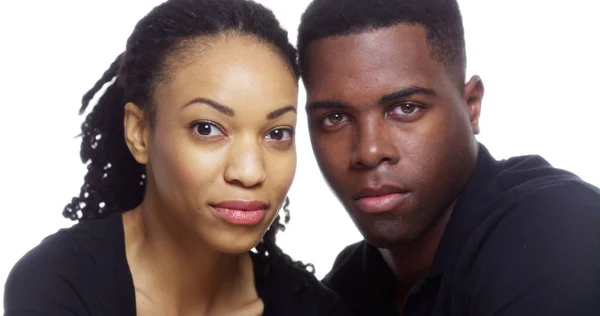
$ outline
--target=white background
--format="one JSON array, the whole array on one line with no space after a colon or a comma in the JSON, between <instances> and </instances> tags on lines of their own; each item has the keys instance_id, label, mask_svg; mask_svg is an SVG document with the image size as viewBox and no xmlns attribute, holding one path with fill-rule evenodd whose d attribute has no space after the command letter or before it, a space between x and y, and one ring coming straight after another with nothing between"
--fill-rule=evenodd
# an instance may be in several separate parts
<instances>
[{"instance_id":1,"label":"white background","mask_svg":"<svg viewBox=\"0 0 600 316\"><path fill-rule=\"evenodd\" d=\"M128 0L78 1L57 0L11 1L1 0L0 7L0 280L1 285L14 263L45 236L73 224L61 216L62 208L80 188L85 170L79 159L79 126L84 118L77 115L81 98L122 50L134 24L161 0ZM556 166L573 171L596 186L600 186L599 150L600 123L599 78L600 69L599 20L596 1L588 0L555 1L551 0L461 0L468 54L468 75L481 74L486 87L481 124L482 134L479 138L497 158L526 154L541 154ZM345 212L322 179L311 150L303 111L299 111L297 141L299 162L296 179L290 193L292 221L285 233L279 235L280 244L292 257L316 264L318 278L322 277L329 269L336 255L345 245L359 240L360 236ZM265 0L261 2L274 10L295 41L300 15L309 0ZM304 106L305 96L301 89L300 106Z\"/></svg>"}]
</instances>

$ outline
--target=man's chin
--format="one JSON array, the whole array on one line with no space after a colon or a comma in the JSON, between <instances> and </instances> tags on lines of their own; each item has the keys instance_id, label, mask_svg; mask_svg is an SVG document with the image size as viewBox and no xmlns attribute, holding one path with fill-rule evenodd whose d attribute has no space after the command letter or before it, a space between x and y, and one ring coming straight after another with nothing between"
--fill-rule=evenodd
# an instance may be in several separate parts
<instances>
[{"instance_id":1,"label":"man's chin","mask_svg":"<svg viewBox=\"0 0 600 316\"><path fill-rule=\"evenodd\" d=\"M376 231L378 230L367 232L361 231L364 237L368 243L375 247L382 249L395 249L409 245L414 243L419 237L417 233L410 231L404 231L401 229L394 231L382 230L384 231Z\"/></svg>"}]
</instances>

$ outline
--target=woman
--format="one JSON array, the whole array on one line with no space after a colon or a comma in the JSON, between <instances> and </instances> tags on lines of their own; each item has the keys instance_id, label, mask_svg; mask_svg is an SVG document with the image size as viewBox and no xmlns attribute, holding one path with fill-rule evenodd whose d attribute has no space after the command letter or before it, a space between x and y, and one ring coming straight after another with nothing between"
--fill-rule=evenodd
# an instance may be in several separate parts
<instances>
[{"instance_id":1,"label":"woman","mask_svg":"<svg viewBox=\"0 0 600 316\"><path fill-rule=\"evenodd\" d=\"M47 238L16 264L6 284L4 315L346 315L347 311L334 294L321 286L302 264L294 262L275 245L275 233L283 227L277 215L293 179L296 162L294 139L298 85L295 51L272 13L261 5L245 0L170 0L154 9L138 23L127 43L127 47L83 100L82 113L94 95L107 83L111 83L83 124L81 156L89 168L81 192L65 209L64 215L80 222Z\"/></svg>"}]
</instances>

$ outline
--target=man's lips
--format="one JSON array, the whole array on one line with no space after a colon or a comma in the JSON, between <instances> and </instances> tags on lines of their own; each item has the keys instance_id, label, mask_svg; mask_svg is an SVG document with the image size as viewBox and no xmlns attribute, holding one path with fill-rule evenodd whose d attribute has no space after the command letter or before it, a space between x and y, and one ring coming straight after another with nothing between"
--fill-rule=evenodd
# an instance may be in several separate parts
<instances>
[{"instance_id":1,"label":"man's lips","mask_svg":"<svg viewBox=\"0 0 600 316\"><path fill-rule=\"evenodd\" d=\"M360 211L367 213L378 213L387 212L392 210L406 200L410 195L410 191L396 186L388 185L382 185L376 186L365 187L358 191L354 198L355 204Z\"/></svg>"}]
</instances>

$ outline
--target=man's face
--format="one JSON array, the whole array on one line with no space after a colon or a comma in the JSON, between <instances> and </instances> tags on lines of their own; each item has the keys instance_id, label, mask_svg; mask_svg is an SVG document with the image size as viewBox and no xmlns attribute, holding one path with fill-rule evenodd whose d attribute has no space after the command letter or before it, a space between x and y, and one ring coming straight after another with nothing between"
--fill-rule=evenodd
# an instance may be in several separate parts
<instances>
[{"instance_id":1,"label":"man's face","mask_svg":"<svg viewBox=\"0 0 600 316\"><path fill-rule=\"evenodd\" d=\"M477 147L474 135L478 132L478 119L483 87L479 78L475 77L465 85L462 78L453 77L443 63L431 57L424 28L402 24L362 33L326 38L311 43L307 49L305 82L307 91L307 109L312 145L322 173L366 239L379 248L393 248L416 240L433 227L454 201L470 175L477 157Z\"/></svg>"}]
</instances>

